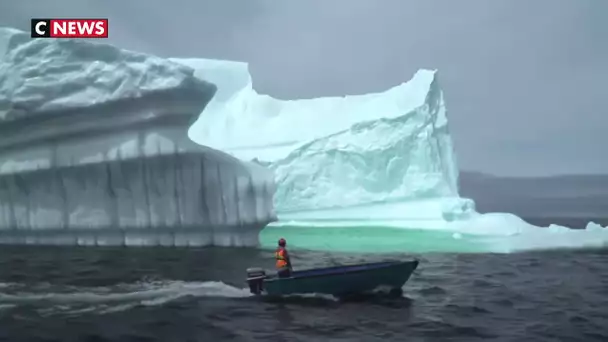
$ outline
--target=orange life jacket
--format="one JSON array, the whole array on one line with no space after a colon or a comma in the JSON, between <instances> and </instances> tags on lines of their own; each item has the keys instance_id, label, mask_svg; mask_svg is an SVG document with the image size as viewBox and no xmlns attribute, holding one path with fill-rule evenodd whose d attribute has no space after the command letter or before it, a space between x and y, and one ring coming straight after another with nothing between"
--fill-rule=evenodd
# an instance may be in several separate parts
<instances>
[{"instance_id":1,"label":"orange life jacket","mask_svg":"<svg viewBox=\"0 0 608 342\"><path fill-rule=\"evenodd\" d=\"M286 252L285 248L279 247L275 252L276 264L276 268L279 269L284 268L288 266L288 262L286 256Z\"/></svg>"}]
</instances>

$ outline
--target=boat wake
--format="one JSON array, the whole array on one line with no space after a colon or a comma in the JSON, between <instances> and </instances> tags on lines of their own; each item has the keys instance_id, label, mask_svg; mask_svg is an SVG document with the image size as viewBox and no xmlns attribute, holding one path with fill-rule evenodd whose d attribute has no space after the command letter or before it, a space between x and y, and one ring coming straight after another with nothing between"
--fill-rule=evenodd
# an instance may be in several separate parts
<instances>
[{"instance_id":1,"label":"boat wake","mask_svg":"<svg viewBox=\"0 0 608 342\"><path fill-rule=\"evenodd\" d=\"M0 312L20 308L27 308L35 310L41 315L45 316L61 314L75 314L92 313L101 314L126 310L138 306L157 306L176 299L189 296L196 297L209 297L242 298L252 296L247 289L234 287L218 281L196 282L174 281L168 280L166 281L144 281L128 284L120 284L104 287L87 287L65 286L43 283L33 285L17 283L0 283Z\"/></svg>"},{"instance_id":2,"label":"boat wake","mask_svg":"<svg viewBox=\"0 0 608 342\"><path fill-rule=\"evenodd\" d=\"M123 311L142 306L159 306L171 301L186 297L245 298L253 297L248 289L235 287L218 281L197 282L175 281L167 280L165 281L143 281L135 283L126 283L103 287L60 286L48 283L31 284L13 283L0 283L0 314L13 310L24 309L33 310L38 314L44 317L63 315L70 316L74 315L91 314L101 315ZM325 294L295 294L278 297L267 297L262 300L269 302L310 306L317 306L334 305L342 302L361 301L379 302L389 297L392 301L396 298L385 289L379 288L369 293L361 294L356 297L340 298Z\"/></svg>"}]
</instances>

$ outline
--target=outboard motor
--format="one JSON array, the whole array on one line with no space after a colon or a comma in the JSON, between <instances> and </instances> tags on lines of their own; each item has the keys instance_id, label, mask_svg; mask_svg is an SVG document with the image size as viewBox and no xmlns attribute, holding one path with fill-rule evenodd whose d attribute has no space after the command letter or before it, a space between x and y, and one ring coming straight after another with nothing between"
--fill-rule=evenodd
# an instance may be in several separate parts
<instances>
[{"instance_id":1,"label":"outboard motor","mask_svg":"<svg viewBox=\"0 0 608 342\"><path fill-rule=\"evenodd\" d=\"M260 295L263 290L263 282L266 277L265 269L260 268L247 268L247 282L249 286L251 294Z\"/></svg>"}]
</instances>

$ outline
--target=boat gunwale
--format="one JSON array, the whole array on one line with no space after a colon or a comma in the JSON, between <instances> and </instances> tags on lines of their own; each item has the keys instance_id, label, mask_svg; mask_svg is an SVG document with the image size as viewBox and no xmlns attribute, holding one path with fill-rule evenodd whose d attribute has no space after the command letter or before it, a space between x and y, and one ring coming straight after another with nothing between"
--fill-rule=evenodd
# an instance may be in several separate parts
<instances>
[{"instance_id":1,"label":"boat gunwale","mask_svg":"<svg viewBox=\"0 0 608 342\"><path fill-rule=\"evenodd\" d=\"M343 267L354 267L368 265L378 265L378 266L369 268L359 269L348 271L348 268L341 272L337 272L305 275L279 278L276 274L269 278L264 279L264 283L287 281L292 281L300 279L304 279L320 277L325 277L340 276L346 274L353 274L366 272L398 266L405 266L409 264L415 264L410 274L416 270L419 264L418 258L413 260L405 261L392 260L394 261L386 261L363 264L346 265L338 266L334 266L316 269L311 269L309 271L326 270L334 268L337 270ZM309 270L304 270L296 272L305 272Z\"/></svg>"}]
</instances>

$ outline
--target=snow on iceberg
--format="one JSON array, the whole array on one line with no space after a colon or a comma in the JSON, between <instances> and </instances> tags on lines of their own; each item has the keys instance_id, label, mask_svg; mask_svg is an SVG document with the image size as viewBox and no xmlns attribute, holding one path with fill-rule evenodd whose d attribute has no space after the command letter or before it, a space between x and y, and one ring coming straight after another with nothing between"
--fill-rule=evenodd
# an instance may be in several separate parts
<instances>
[{"instance_id":1,"label":"snow on iceberg","mask_svg":"<svg viewBox=\"0 0 608 342\"><path fill-rule=\"evenodd\" d=\"M11 29L0 28L0 165L0 243L111 245L257 245L259 231L276 217L272 203L274 183L271 171L253 163L243 162L222 152L195 144L187 136L187 129L217 91L215 84L193 76L194 70L184 65L153 56L122 50L109 45L95 44L79 40L30 39L29 34Z\"/></svg>"},{"instance_id":2,"label":"snow on iceberg","mask_svg":"<svg viewBox=\"0 0 608 342\"><path fill-rule=\"evenodd\" d=\"M495 251L511 251L519 249L592 246L603 246L608 240L608 230L587 229L576 231L554 225L546 229L533 226L514 215L501 213L478 214L472 200L460 197L458 193L458 169L446 115L446 108L436 71L419 70L411 80L380 93L350 96L283 101L255 92L247 64L240 62L177 58L172 60L194 68L196 75L206 77L219 86L221 95L214 98L189 131L191 139L202 145L223 151L243 160L252 160L274 171L277 187L274 203L280 220L271 227L282 226L269 241L287 233L286 228L335 227L391 227L449 232L455 240L462 241L463 236L494 236L509 239L495 240L489 249ZM302 233L299 243L311 235Z\"/></svg>"}]
</instances>

